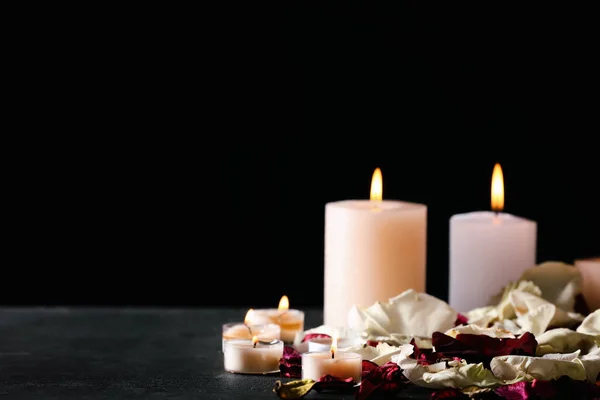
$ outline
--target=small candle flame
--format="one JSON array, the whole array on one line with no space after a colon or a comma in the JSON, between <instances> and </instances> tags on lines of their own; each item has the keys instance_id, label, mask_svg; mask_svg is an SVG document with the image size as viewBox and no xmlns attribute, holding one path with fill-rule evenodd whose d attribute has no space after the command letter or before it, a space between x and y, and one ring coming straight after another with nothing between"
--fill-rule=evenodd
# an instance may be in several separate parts
<instances>
[{"instance_id":1,"label":"small candle flame","mask_svg":"<svg viewBox=\"0 0 600 400\"><path fill-rule=\"evenodd\" d=\"M501 167L499 163L496 163L493 170L491 188L491 205L492 211L497 212L501 212L504 207L504 192L503 175Z\"/></svg>"},{"instance_id":2,"label":"small candle flame","mask_svg":"<svg viewBox=\"0 0 600 400\"><path fill-rule=\"evenodd\" d=\"M331 353L331 357L333 360L335 352L337 350L338 334L337 332L334 332L332 336L332 341L330 349Z\"/></svg>"},{"instance_id":3,"label":"small candle flame","mask_svg":"<svg viewBox=\"0 0 600 400\"><path fill-rule=\"evenodd\" d=\"M289 301L288 297L284 295L280 300L278 307L278 310L281 311L287 311L289 308Z\"/></svg>"},{"instance_id":4,"label":"small candle flame","mask_svg":"<svg viewBox=\"0 0 600 400\"><path fill-rule=\"evenodd\" d=\"M370 200L375 201L382 201L382 174L380 168L376 168L373 174L371 183L370 196Z\"/></svg>"},{"instance_id":5,"label":"small candle flame","mask_svg":"<svg viewBox=\"0 0 600 400\"><path fill-rule=\"evenodd\" d=\"M244 324L247 328L250 335L252 335L252 329L250 325L253 317L254 310L251 307L246 314L244 321Z\"/></svg>"},{"instance_id":6,"label":"small candle flame","mask_svg":"<svg viewBox=\"0 0 600 400\"><path fill-rule=\"evenodd\" d=\"M253 336L252 341L253 347L255 348L259 340L257 336Z\"/></svg>"},{"instance_id":7,"label":"small candle flame","mask_svg":"<svg viewBox=\"0 0 600 400\"><path fill-rule=\"evenodd\" d=\"M247 312L244 320L244 324L249 325L251 322L253 317L254 311L251 307Z\"/></svg>"}]
</instances>

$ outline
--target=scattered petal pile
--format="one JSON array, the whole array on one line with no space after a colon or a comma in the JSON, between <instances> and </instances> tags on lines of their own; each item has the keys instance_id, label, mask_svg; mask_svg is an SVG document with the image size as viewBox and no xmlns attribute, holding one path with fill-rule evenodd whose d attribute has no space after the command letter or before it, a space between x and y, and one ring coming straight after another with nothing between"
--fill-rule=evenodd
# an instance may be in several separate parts
<instances>
[{"instance_id":1,"label":"scattered petal pile","mask_svg":"<svg viewBox=\"0 0 600 400\"><path fill-rule=\"evenodd\" d=\"M354 306L350 312L349 327L341 331L325 326L312 329L297 337L294 346L286 346L280 365L281 377L293 379L287 382L277 381L274 391L281 399L298 399L313 391L353 392L357 400L364 400L376 394L393 395L401 391L419 390L430 391L432 399L463 398L492 398L512 400L563 398L600 400L600 310L589 312L578 308L578 299L581 295L582 278L576 268L565 263L547 262L527 270L517 282L511 283L492 299L491 306L480 307L461 316L445 302L427 294L408 290L384 303L378 302L367 308ZM319 381L301 380L301 353L306 350L305 342L315 337L331 337L334 333L355 340L356 345L346 350L359 353L363 358L362 382L358 383L325 375Z\"/></svg>"}]
</instances>

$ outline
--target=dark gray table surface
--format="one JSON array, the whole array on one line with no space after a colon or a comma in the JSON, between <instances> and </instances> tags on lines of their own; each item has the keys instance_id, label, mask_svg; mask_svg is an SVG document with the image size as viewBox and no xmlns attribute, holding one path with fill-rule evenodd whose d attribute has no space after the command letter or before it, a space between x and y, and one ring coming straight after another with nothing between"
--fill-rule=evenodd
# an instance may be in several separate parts
<instances>
[{"instance_id":1,"label":"dark gray table surface","mask_svg":"<svg viewBox=\"0 0 600 400\"><path fill-rule=\"evenodd\" d=\"M279 376L257 376L232 374L224 371L221 347L221 331L223 323L243 320L247 309L184 309L108 308L104 309L72 308L0 308L0 398L15 399L43 398L48 399L246 399L278 399L272 389ZM306 309L305 329L322 324L322 310ZM353 397L312 392L304 399L349 399Z\"/></svg>"}]
</instances>

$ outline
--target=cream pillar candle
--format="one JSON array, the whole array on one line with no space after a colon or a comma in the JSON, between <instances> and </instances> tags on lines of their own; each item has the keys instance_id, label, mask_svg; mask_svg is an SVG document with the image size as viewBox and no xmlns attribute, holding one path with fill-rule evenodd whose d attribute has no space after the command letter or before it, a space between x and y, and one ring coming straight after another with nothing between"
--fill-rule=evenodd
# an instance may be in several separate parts
<instances>
[{"instance_id":1,"label":"cream pillar candle","mask_svg":"<svg viewBox=\"0 0 600 400\"><path fill-rule=\"evenodd\" d=\"M517 281L523 272L536 264L537 222L502 212L504 205L504 187L501 167L496 163L492 177L492 208L495 212L475 212L453 215L450 220L449 305L459 312L464 312L487 305L492 296L498 294L507 283Z\"/></svg>"},{"instance_id":2,"label":"cream pillar candle","mask_svg":"<svg viewBox=\"0 0 600 400\"><path fill-rule=\"evenodd\" d=\"M348 313L353 305L369 306L378 301L386 301L410 288L424 293L426 276L426 241L427 207L422 204L389 200L382 200L382 181L381 172L378 167L373 175L370 200L350 200L327 203L325 209L324 325L344 327L348 325Z\"/></svg>"},{"instance_id":3,"label":"cream pillar candle","mask_svg":"<svg viewBox=\"0 0 600 400\"><path fill-rule=\"evenodd\" d=\"M283 354L284 343L278 339L271 342L263 343L256 336L252 339L234 339L224 341L224 369L229 372L248 374L270 374L279 372L279 361Z\"/></svg>"},{"instance_id":4,"label":"cream pillar candle","mask_svg":"<svg viewBox=\"0 0 600 400\"><path fill-rule=\"evenodd\" d=\"M600 308L600 257L595 258L581 259L575 260L575 265L579 270L582 277L582 293L589 311L592 312Z\"/></svg>"}]
</instances>

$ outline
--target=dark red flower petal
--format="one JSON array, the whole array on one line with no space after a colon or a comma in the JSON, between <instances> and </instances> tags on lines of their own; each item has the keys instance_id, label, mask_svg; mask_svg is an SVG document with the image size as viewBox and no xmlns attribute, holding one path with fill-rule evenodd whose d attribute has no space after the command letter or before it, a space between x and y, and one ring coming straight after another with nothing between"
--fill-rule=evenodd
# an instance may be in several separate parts
<instances>
[{"instance_id":1,"label":"dark red flower petal","mask_svg":"<svg viewBox=\"0 0 600 400\"><path fill-rule=\"evenodd\" d=\"M500 397L507 400L525 400L572 399L593 400L600 399L600 388L592 382L575 380L567 376L563 376L555 380L550 381L538 380L531 382L520 382L502 386L496 389L495 393Z\"/></svg>"},{"instance_id":2,"label":"dark red flower petal","mask_svg":"<svg viewBox=\"0 0 600 400\"><path fill-rule=\"evenodd\" d=\"M292 378L301 378L302 371L301 368L301 354L292 347L290 346L284 346L283 356L280 358L279 365L280 373L281 377Z\"/></svg>"},{"instance_id":3,"label":"dark red flower petal","mask_svg":"<svg viewBox=\"0 0 600 400\"><path fill-rule=\"evenodd\" d=\"M375 363L371 361L367 360L362 360L362 378L364 379L365 376L373 370L379 368L379 366Z\"/></svg>"},{"instance_id":4,"label":"dark red flower petal","mask_svg":"<svg viewBox=\"0 0 600 400\"><path fill-rule=\"evenodd\" d=\"M326 334L314 333L309 333L311 334L306 334L302 340L302 344L303 343L309 340L319 338L331 338L331 336Z\"/></svg>"},{"instance_id":5,"label":"dark red flower petal","mask_svg":"<svg viewBox=\"0 0 600 400\"><path fill-rule=\"evenodd\" d=\"M381 342L370 340L368 340L367 343L367 345L374 347L375 347Z\"/></svg>"},{"instance_id":6,"label":"dark red flower petal","mask_svg":"<svg viewBox=\"0 0 600 400\"><path fill-rule=\"evenodd\" d=\"M417 345L415 339L412 339L410 343L413 347L413 352L410 357L415 359L422 365L429 365L438 362L441 356L437 353L436 353L431 349L420 349Z\"/></svg>"},{"instance_id":7,"label":"dark red flower petal","mask_svg":"<svg viewBox=\"0 0 600 400\"><path fill-rule=\"evenodd\" d=\"M558 395L558 391L556 386L551 381L547 381L534 379L531 385L532 392L536 394L535 395L541 399L550 399L554 398Z\"/></svg>"},{"instance_id":8,"label":"dark red flower petal","mask_svg":"<svg viewBox=\"0 0 600 400\"><path fill-rule=\"evenodd\" d=\"M468 318L465 316L459 313L458 312L457 318L454 324L456 325L454 326L464 325L468 323Z\"/></svg>"},{"instance_id":9,"label":"dark red flower petal","mask_svg":"<svg viewBox=\"0 0 600 400\"><path fill-rule=\"evenodd\" d=\"M443 333L439 332L433 332L432 343L436 350L436 352L444 358L451 358L455 357L464 359L470 363L477 363L481 362L488 368L492 357L506 355L519 355L534 356L537 345L537 341L531 333L527 332L517 338L496 338L485 335L469 334L459 334L454 338Z\"/></svg>"},{"instance_id":10,"label":"dark red flower petal","mask_svg":"<svg viewBox=\"0 0 600 400\"><path fill-rule=\"evenodd\" d=\"M518 382L511 384L498 387L495 391L497 395L506 400L526 400L530 399L533 395L530 382Z\"/></svg>"},{"instance_id":11,"label":"dark red flower petal","mask_svg":"<svg viewBox=\"0 0 600 400\"><path fill-rule=\"evenodd\" d=\"M394 393L406 386L409 382L404 376L400 367L395 363L390 361L385 364L372 369L363 375L359 391L357 394L357 400L365 400L375 392L389 394Z\"/></svg>"},{"instance_id":12,"label":"dark red flower petal","mask_svg":"<svg viewBox=\"0 0 600 400\"><path fill-rule=\"evenodd\" d=\"M534 380L533 382L519 382L499 387L495 391L496 394L504 399L509 400L547 399L560 398L560 394L557 387L554 383L555 382Z\"/></svg>"},{"instance_id":13,"label":"dark red flower petal","mask_svg":"<svg viewBox=\"0 0 600 400\"><path fill-rule=\"evenodd\" d=\"M284 346L284 348L282 358L287 361L289 360L300 361L301 361L301 355L294 347L290 346Z\"/></svg>"},{"instance_id":14,"label":"dark red flower petal","mask_svg":"<svg viewBox=\"0 0 600 400\"><path fill-rule=\"evenodd\" d=\"M313 388L318 392L329 391L339 393L351 393L357 391L356 383L353 378L341 379L330 375L326 375L321 377L317 383Z\"/></svg>"}]
</instances>

